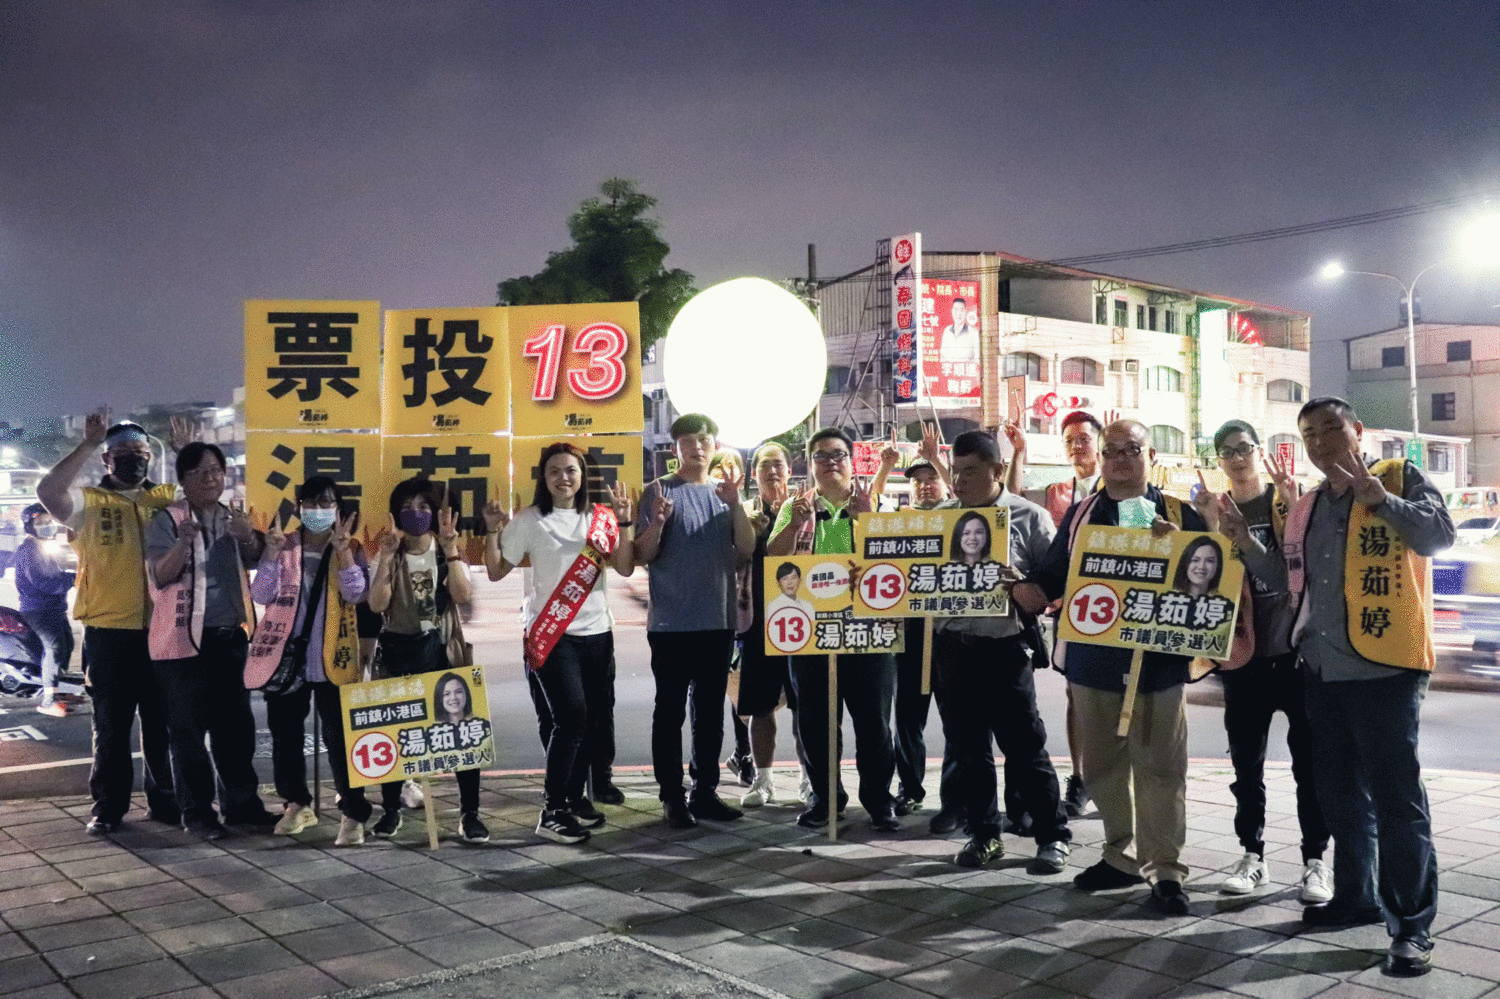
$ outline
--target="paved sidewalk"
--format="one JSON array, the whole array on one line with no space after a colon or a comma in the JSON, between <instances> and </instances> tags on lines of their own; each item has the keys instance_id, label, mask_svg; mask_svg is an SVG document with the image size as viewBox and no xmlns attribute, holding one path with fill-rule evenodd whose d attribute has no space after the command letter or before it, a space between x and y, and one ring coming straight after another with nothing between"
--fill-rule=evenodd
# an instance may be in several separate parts
<instances>
[{"instance_id":1,"label":"paved sidewalk","mask_svg":"<svg viewBox=\"0 0 1500 999\"><path fill-rule=\"evenodd\" d=\"M468 847L451 838L457 805L452 782L435 786L446 839L430 853L415 812L395 842L335 849L336 814L296 841L247 833L207 845L150 822L130 822L110 840L85 835L86 800L5 803L0 812L0 994L40 998L131 999L150 996L294 999L358 989L362 994L561 995L545 982L548 971L587 959L614 968L619 956L717 985L683 991L651 978L628 992L638 997L681 994L892 997L1028 996L1171 997L1229 994L1295 999L1310 996L1436 996L1459 999L1500 994L1500 776L1428 771L1441 874L1435 969L1420 980L1386 979L1378 970L1387 940L1380 926L1303 933L1293 884L1300 873L1292 781L1287 767L1268 767L1270 888L1244 898L1220 896L1216 888L1240 852L1234 838L1227 762L1195 761L1189 779L1190 916L1163 918L1144 905L1144 888L1087 895L1071 888L1071 875L1097 859L1101 825L1092 814L1074 822L1076 847L1066 875L1031 876L1023 870L1035 844L1006 836L1007 858L976 872L950 863L961 841L929 837L924 812L907 818L899 835L874 834L855 807L839 843L794 827L794 808L773 804L734 822L675 832L661 824L648 774L617 774L628 798L587 846L567 847L540 841L533 832L540 796L540 774L486 776L481 808L494 836L488 847ZM625 994L602 978L597 991L575 980L566 995ZM471 981L484 985L464 992L438 983ZM778 789L793 790L784 770Z\"/></svg>"}]
</instances>

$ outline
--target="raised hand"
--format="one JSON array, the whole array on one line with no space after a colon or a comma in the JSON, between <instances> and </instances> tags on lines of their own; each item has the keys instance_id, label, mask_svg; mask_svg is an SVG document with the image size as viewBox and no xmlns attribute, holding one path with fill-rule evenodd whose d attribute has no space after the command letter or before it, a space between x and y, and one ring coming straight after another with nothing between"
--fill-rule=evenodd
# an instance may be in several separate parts
<instances>
[{"instance_id":1,"label":"raised hand","mask_svg":"<svg viewBox=\"0 0 1500 999\"><path fill-rule=\"evenodd\" d=\"M1218 529L1219 514L1220 508L1217 496L1208 486L1203 471L1199 468L1197 475L1201 488L1192 500L1193 506L1203 518L1207 525L1207 530L1213 531Z\"/></svg>"},{"instance_id":2,"label":"raised hand","mask_svg":"<svg viewBox=\"0 0 1500 999\"><path fill-rule=\"evenodd\" d=\"M488 532L492 535L504 530L509 524L511 517L499 500L491 498L485 505L481 512Z\"/></svg>"},{"instance_id":3,"label":"raised hand","mask_svg":"<svg viewBox=\"0 0 1500 999\"><path fill-rule=\"evenodd\" d=\"M187 444L192 442L195 437L193 423L185 417L173 415L170 420L169 446L173 452L180 452Z\"/></svg>"},{"instance_id":4,"label":"raised hand","mask_svg":"<svg viewBox=\"0 0 1500 999\"><path fill-rule=\"evenodd\" d=\"M800 531L813 517L813 491L804 493L799 493L791 500L792 506L792 512L790 520L792 526Z\"/></svg>"},{"instance_id":5,"label":"raised hand","mask_svg":"<svg viewBox=\"0 0 1500 999\"><path fill-rule=\"evenodd\" d=\"M723 478L716 486L716 496L727 505L733 505L739 502L741 495L740 488L743 481L743 474L735 464L726 461L720 468Z\"/></svg>"},{"instance_id":6,"label":"raised hand","mask_svg":"<svg viewBox=\"0 0 1500 999\"><path fill-rule=\"evenodd\" d=\"M440 546L447 549L457 543L458 537L457 523L458 515L452 508L444 505L437 512L438 529L437 538Z\"/></svg>"},{"instance_id":7,"label":"raised hand","mask_svg":"<svg viewBox=\"0 0 1500 999\"><path fill-rule=\"evenodd\" d=\"M1357 450L1352 447L1329 470L1328 479L1330 490L1337 496L1341 496L1346 489L1352 489L1355 500L1372 507L1378 507L1386 501L1387 493L1379 478L1372 474Z\"/></svg>"},{"instance_id":8,"label":"raised hand","mask_svg":"<svg viewBox=\"0 0 1500 999\"><path fill-rule=\"evenodd\" d=\"M1153 520L1151 528L1154 537L1161 538L1180 530L1178 526L1170 521L1158 515Z\"/></svg>"},{"instance_id":9,"label":"raised hand","mask_svg":"<svg viewBox=\"0 0 1500 999\"><path fill-rule=\"evenodd\" d=\"M1016 422L1008 419L1002 426L1002 430L1006 438L1011 445L1015 456L1023 455L1026 448L1026 434L1022 427Z\"/></svg>"},{"instance_id":10,"label":"raised hand","mask_svg":"<svg viewBox=\"0 0 1500 999\"><path fill-rule=\"evenodd\" d=\"M627 525L633 522L634 506L632 499L623 483L617 481L609 485L607 489L610 505L620 525Z\"/></svg>"},{"instance_id":11,"label":"raised hand","mask_svg":"<svg viewBox=\"0 0 1500 999\"><path fill-rule=\"evenodd\" d=\"M882 450L880 456L880 467L888 473L895 468L899 461L901 456L899 449L893 444L888 444Z\"/></svg>"},{"instance_id":12,"label":"raised hand","mask_svg":"<svg viewBox=\"0 0 1500 999\"><path fill-rule=\"evenodd\" d=\"M192 551L195 539L202 530L200 522L196 518L194 513L190 508L187 518L178 525L178 532L175 547L185 554Z\"/></svg>"},{"instance_id":13,"label":"raised hand","mask_svg":"<svg viewBox=\"0 0 1500 999\"><path fill-rule=\"evenodd\" d=\"M348 551L350 543L351 535L356 525L358 518L358 511L351 513L348 518L337 520L330 537L330 543L334 551L340 553Z\"/></svg>"},{"instance_id":14,"label":"raised hand","mask_svg":"<svg viewBox=\"0 0 1500 999\"><path fill-rule=\"evenodd\" d=\"M264 529L264 548L262 558L263 562L268 563L274 562L280 555L287 542L287 535L274 521Z\"/></svg>"},{"instance_id":15,"label":"raised hand","mask_svg":"<svg viewBox=\"0 0 1500 999\"><path fill-rule=\"evenodd\" d=\"M237 541L243 544L249 544L254 538L254 528L246 511L241 503L235 502L230 505L230 517L228 525L228 533Z\"/></svg>"},{"instance_id":16,"label":"raised hand","mask_svg":"<svg viewBox=\"0 0 1500 999\"><path fill-rule=\"evenodd\" d=\"M1271 478L1282 501L1289 507L1295 504L1299 495L1299 489L1280 453L1274 452L1262 458L1263 466Z\"/></svg>"},{"instance_id":17,"label":"raised hand","mask_svg":"<svg viewBox=\"0 0 1500 999\"><path fill-rule=\"evenodd\" d=\"M107 408L102 408L86 416L84 432L84 441L92 446L96 446L103 443L107 429L108 412Z\"/></svg>"},{"instance_id":18,"label":"raised hand","mask_svg":"<svg viewBox=\"0 0 1500 999\"><path fill-rule=\"evenodd\" d=\"M1103 413L1102 423L1104 427L1108 427L1121 419L1121 414L1119 410L1115 409L1105 409Z\"/></svg>"},{"instance_id":19,"label":"raised hand","mask_svg":"<svg viewBox=\"0 0 1500 999\"><path fill-rule=\"evenodd\" d=\"M404 540L404 534L399 527L395 515L390 515L389 520L389 526L380 530L375 539L376 546L381 555L387 557L395 554Z\"/></svg>"},{"instance_id":20,"label":"raised hand","mask_svg":"<svg viewBox=\"0 0 1500 999\"><path fill-rule=\"evenodd\" d=\"M1242 513L1228 494L1218 497L1219 515L1218 530L1228 538L1242 552L1252 543L1252 536Z\"/></svg>"},{"instance_id":21,"label":"raised hand","mask_svg":"<svg viewBox=\"0 0 1500 999\"><path fill-rule=\"evenodd\" d=\"M920 456L937 466L940 456L939 432L937 424L932 422L924 422L922 430L922 440L919 450Z\"/></svg>"},{"instance_id":22,"label":"raised hand","mask_svg":"<svg viewBox=\"0 0 1500 999\"><path fill-rule=\"evenodd\" d=\"M658 493L655 498L652 510L652 526L663 527L672 514L674 506L673 502L663 494Z\"/></svg>"},{"instance_id":23,"label":"raised hand","mask_svg":"<svg viewBox=\"0 0 1500 999\"><path fill-rule=\"evenodd\" d=\"M873 512L872 481L856 476L853 481L850 503L850 509L856 513L866 513Z\"/></svg>"}]
</instances>

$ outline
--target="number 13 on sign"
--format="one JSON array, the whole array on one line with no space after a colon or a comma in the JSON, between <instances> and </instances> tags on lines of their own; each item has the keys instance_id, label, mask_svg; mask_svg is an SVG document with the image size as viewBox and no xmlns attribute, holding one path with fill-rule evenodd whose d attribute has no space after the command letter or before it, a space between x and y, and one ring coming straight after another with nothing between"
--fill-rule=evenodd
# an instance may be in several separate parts
<instances>
[{"instance_id":1,"label":"number 13 on sign","mask_svg":"<svg viewBox=\"0 0 1500 999\"><path fill-rule=\"evenodd\" d=\"M1104 584L1092 583L1079 588L1068 599L1067 611L1071 625L1080 633L1087 636L1097 636L1108 630L1115 622L1119 614L1119 600L1114 591Z\"/></svg>"},{"instance_id":2,"label":"number 13 on sign","mask_svg":"<svg viewBox=\"0 0 1500 999\"><path fill-rule=\"evenodd\" d=\"M606 322L595 322L581 328L574 338L570 353L585 356L587 364L569 365L566 373L568 385L577 396L588 401L605 401L620 392L626 381L627 371L624 359L629 346L629 337L618 325ZM567 329L563 323L552 323L524 342L523 355L538 362L533 383L532 401L551 401L556 397Z\"/></svg>"}]
</instances>

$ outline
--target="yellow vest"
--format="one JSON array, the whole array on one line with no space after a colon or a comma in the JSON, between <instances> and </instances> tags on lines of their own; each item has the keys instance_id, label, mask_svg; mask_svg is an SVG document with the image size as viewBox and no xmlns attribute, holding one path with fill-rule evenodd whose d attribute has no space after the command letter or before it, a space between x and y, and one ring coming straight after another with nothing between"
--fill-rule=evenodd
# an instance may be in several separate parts
<instances>
[{"instance_id":1,"label":"yellow vest","mask_svg":"<svg viewBox=\"0 0 1500 999\"><path fill-rule=\"evenodd\" d=\"M144 530L147 521L175 498L176 485L159 485L143 491L136 501L114 491L98 487L85 487L83 517L76 546L79 560L74 617L95 628L144 629L148 623L150 603L146 590Z\"/></svg>"}]
</instances>

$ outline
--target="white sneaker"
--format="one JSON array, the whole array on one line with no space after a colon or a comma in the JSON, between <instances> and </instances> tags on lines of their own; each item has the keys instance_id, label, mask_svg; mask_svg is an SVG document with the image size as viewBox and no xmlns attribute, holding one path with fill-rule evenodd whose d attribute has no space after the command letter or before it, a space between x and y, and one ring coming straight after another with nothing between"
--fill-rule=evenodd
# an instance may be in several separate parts
<instances>
[{"instance_id":1,"label":"white sneaker","mask_svg":"<svg viewBox=\"0 0 1500 999\"><path fill-rule=\"evenodd\" d=\"M335 840L335 846L349 846L362 845L365 841L365 829L364 824L345 815L341 820L339 830Z\"/></svg>"},{"instance_id":2,"label":"white sneaker","mask_svg":"<svg viewBox=\"0 0 1500 999\"><path fill-rule=\"evenodd\" d=\"M408 779L403 783L400 797L402 806L409 810L414 810L422 807L424 802L424 795L420 786L414 780Z\"/></svg>"},{"instance_id":3,"label":"white sneaker","mask_svg":"<svg viewBox=\"0 0 1500 999\"><path fill-rule=\"evenodd\" d=\"M812 784L805 771L801 777L799 788L799 801L805 805L810 804L813 794Z\"/></svg>"},{"instance_id":4,"label":"white sneaker","mask_svg":"<svg viewBox=\"0 0 1500 999\"><path fill-rule=\"evenodd\" d=\"M311 807L296 803L290 803L286 808L283 815L274 828L274 834L284 836L294 836L318 824L319 816Z\"/></svg>"},{"instance_id":5,"label":"white sneaker","mask_svg":"<svg viewBox=\"0 0 1500 999\"><path fill-rule=\"evenodd\" d=\"M771 775L768 771L764 770L758 772L749 790L740 799L740 808L754 808L773 803L775 798L775 793Z\"/></svg>"},{"instance_id":6,"label":"white sneaker","mask_svg":"<svg viewBox=\"0 0 1500 999\"><path fill-rule=\"evenodd\" d=\"M1333 873L1321 859L1307 860L1301 880L1300 901L1312 905L1330 902L1333 897Z\"/></svg>"},{"instance_id":7,"label":"white sneaker","mask_svg":"<svg viewBox=\"0 0 1500 999\"><path fill-rule=\"evenodd\" d=\"M1263 860L1252 853L1247 853L1238 861L1221 887L1221 893L1233 895L1244 895L1268 883L1268 870Z\"/></svg>"}]
</instances>

